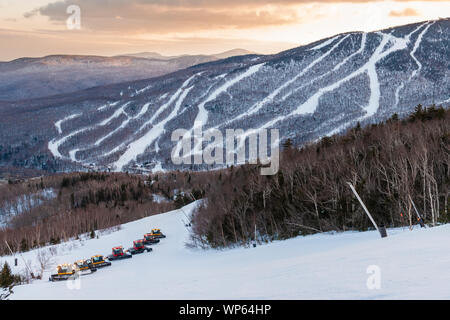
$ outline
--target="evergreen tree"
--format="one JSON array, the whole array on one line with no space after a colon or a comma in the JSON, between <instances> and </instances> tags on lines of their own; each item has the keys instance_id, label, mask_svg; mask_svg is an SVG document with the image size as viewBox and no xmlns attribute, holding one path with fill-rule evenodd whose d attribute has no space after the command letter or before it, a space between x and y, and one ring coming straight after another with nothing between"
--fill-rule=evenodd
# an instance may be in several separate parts
<instances>
[{"instance_id":1,"label":"evergreen tree","mask_svg":"<svg viewBox=\"0 0 450 320\"><path fill-rule=\"evenodd\" d=\"M289 137L283 144L282 147L283 145L283 149L288 149L292 148L292 141Z\"/></svg>"},{"instance_id":2,"label":"evergreen tree","mask_svg":"<svg viewBox=\"0 0 450 320\"><path fill-rule=\"evenodd\" d=\"M7 288L11 286L14 282L14 276L13 276L10 268L7 262L5 262L1 272L0 275L0 287L5 288Z\"/></svg>"},{"instance_id":3,"label":"evergreen tree","mask_svg":"<svg viewBox=\"0 0 450 320\"><path fill-rule=\"evenodd\" d=\"M24 237L21 241L20 248L21 252L25 252L28 251L29 247L28 248L28 244L25 238Z\"/></svg>"}]
</instances>

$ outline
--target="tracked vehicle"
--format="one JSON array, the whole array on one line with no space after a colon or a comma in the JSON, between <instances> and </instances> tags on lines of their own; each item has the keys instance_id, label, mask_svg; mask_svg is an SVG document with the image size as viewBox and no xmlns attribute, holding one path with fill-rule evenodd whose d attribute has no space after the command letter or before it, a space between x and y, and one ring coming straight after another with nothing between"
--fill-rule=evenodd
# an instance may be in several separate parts
<instances>
[{"instance_id":1,"label":"tracked vehicle","mask_svg":"<svg viewBox=\"0 0 450 320\"><path fill-rule=\"evenodd\" d=\"M166 238L166 236L162 233L160 229L156 228L154 228L153 230L152 228L151 235L158 239L161 238Z\"/></svg>"},{"instance_id":2,"label":"tracked vehicle","mask_svg":"<svg viewBox=\"0 0 450 320\"><path fill-rule=\"evenodd\" d=\"M102 255L96 255L91 257L91 261L95 268L100 268L108 266L111 266L111 262L105 260L104 256Z\"/></svg>"},{"instance_id":3,"label":"tracked vehicle","mask_svg":"<svg viewBox=\"0 0 450 320\"><path fill-rule=\"evenodd\" d=\"M145 234L143 240L145 245L149 245L156 244L160 242L160 240L158 239L150 233L146 233L148 234Z\"/></svg>"},{"instance_id":4,"label":"tracked vehicle","mask_svg":"<svg viewBox=\"0 0 450 320\"><path fill-rule=\"evenodd\" d=\"M97 271L97 269L92 263L90 259L87 259L83 260L79 260L75 262L74 263L74 264L78 269L81 275L92 273Z\"/></svg>"},{"instance_id":5,"label":"tracked vehicle","mask_svg":"<svg viewBox=\"0 0 450 320\"><path fill-rule=\"evenodd\" d=\"M76 274L79 270L77 266L72 264L62 264L57 266L57 273L53 274L49 277L49 281L60 281L67 280L72 277L72 278L76 277Z\"/></svg>"},{"instance_id":6,"label":"tracked vehicle","mask_svg":"<svg viewBox=\"0 0 450 320\"><path fill-rule=\"evenodd\" d=\"M132 258L132 255L129 253L125 251L125 253L122 246L120 246L112 248L112 254L107 257L110 261L116 260L120 260L125 259Z\"/></svg>"},{"instance_id":7,"label":"tracked vehicle","mask_svg":"<svg viewBox=\"0 0 450 320\"><path fill-rule=\"evenodd\" d=\"M128 253L129 251L132 255L136 254L139 254L145 252L151 252L152 250L152 248L145 246L143 238L139 240L135 240L133 243L133 247L128 249Z\"/></svg>"}]
</instances>

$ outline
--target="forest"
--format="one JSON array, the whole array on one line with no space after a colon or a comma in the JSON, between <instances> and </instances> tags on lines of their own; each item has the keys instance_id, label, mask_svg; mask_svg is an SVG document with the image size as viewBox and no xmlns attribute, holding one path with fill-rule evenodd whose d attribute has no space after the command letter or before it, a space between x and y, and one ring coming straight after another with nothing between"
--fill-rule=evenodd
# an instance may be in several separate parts
<instances>
[{"instance_id":1,"label":"forest","mask_svg":"<svg viewBox=\"0 0 450 320\"><path fill-rule=\"evenodd\" d=\"M145 177L122 173L81 172L40 177L21 181L10 180L7 184L0 185L0 227L0 255L10 254L9 249L5 243L5 239L13 252L24 251L50 244L54 244L84 235L95 237L96 231L110 228L154 214L168 211L174 208L173 201L160 201L154 198L149 186L146 182Z\"/></svg>"},{"instance_id":2,"label":"forest","mask_svg":"<svg viewBox=\"0 0 450 320\"><path fill-rule=\"evenodd\" d=\"M194 172L177 170L146 175L123 173L83 172L58 174L23 180L10 180L0 185L0 255L10 254L5 239L13 251L23 251L85 235L96 236L95 230L107 229L154 214L166 212L200 199L200 206L191 218L192 231L190 245L217 248L249 244L253 241L263 242L328 231L362 231L374 228L347 183L352 182L377 224L388 227L411 226L417 223L414 204L426 223L431 226L449 222L450 148L450 111L436 106L425 108L419 105L409 117L401 119L395 114L387 121L362 127L358 125L343 134L326 137L317 142L298 147L289 140L283 141L278 175L260 176L260 165L231 166L220 170Z\"/></svg>"},{"instance_id":3,"label":"forest","mask_svg":"<svg viewBox=\"0 0 450 320\"><path fill-rule=\"evenodd\" d=\"M220 173L217 179L211 179L212 185L206 190L205 201L192 219L193 230L192 241L199 246L226 247L234 245L247 245L254 240L261 242L327 231L367 230L374 228L347 183L352 182L377 224L388 227L411 226L417 223L417 218L413 205L417 207L425 222L431 225L448 222L450 218L448 212L450 173L450 111L436 105L424 109L420 104L408 118L400 120L396 113L387 121L362 128L359 124L344 134L323 138L318 142L295 148L289 140L284 142L280 162L280 170L276 176L260 176L258 166L247 165L228 169Z\"/></svg>"}]
</instances>

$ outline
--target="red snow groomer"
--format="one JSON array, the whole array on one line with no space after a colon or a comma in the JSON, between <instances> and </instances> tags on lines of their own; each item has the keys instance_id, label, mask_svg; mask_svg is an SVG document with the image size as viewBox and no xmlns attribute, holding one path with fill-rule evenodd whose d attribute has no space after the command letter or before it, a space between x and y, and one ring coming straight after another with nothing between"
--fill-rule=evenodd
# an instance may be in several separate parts
<instances>
[{"instance_id":1,"label":"red snow groomer","mask_svg":"<svg viewBox=\"0 0 450 320\"><path fill-rule=\"evenodd\" d=\"M132 254L130 255L139 254L145 252L151 252L152 250L152 248L145 246L143 238L139 240L135 240L133 243L133 247L128 249L128 253L129 252Z\"/></svg>"},{"instance_id":2,"label":"red snow groomer","mask_svg":"<svg viewBox=\"0 0 450 320\"><path fill-rule=\"evenodd\" d=\"M112 248L112 254L107 257L109 261L115 260L119 260L123 259L132 258L132 255L127 252L124 252L123 247L121 246L116 247Z\"/></svg>"},{"instance_id":3,"label":"red snow groomer","mask_svg":"<svg viewBox=\"0 0 450 320\"><path fill-rule=\"evenodd\" d=\"M148 233L144 235L144 244L146 245L150 245L155 244L160 242L160 240L156 238L153 234L149 233Z\"/></svg>"}]
</instances>

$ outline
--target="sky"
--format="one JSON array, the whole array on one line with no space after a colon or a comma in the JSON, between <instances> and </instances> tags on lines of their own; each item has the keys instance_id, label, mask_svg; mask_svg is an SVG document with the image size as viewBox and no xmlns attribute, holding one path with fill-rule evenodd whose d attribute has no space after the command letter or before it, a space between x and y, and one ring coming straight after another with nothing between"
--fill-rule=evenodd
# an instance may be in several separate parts
<instances>
[{"instance_id":1,"label":"sky","mask_svg":"<svg viewBox=\"0 0 450 320\"><path fill-rule=\"evenodd\" d=\"M355 31L372 31L394 26L434 19L450 17L450 1L415 1L401 0L393 1L369 0L164 0L0 0L0 61L8 61L22 57L36 57L54 54L77 54L110 56L138 52L156 52L165 55L200 54L213 54L233 49L240 48L263 54L275 53L344 32Z\"/></svg>"}]
</instances>

